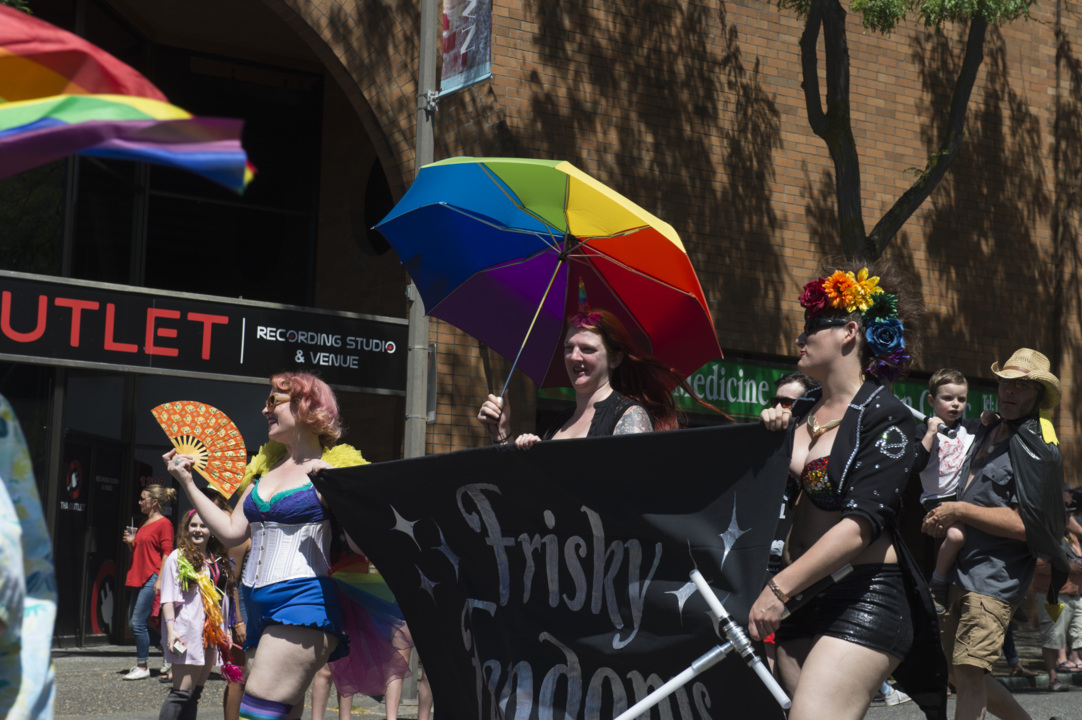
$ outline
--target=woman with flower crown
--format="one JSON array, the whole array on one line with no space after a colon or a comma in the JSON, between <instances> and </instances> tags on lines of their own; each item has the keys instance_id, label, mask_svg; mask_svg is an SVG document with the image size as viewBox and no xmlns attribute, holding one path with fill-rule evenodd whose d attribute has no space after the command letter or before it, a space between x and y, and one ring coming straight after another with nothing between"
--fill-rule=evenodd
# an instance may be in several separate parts
<instances>
[{"instance_id":1,"label":"woman with flower crown","mask_svg":"<svg viewBox=\"0 0 1082 720\"><path fill-rule=\"evenodd\" d=\"M766 408L761 419L768 429L787 432L791 476L800 487L781 571L770 580L749 612L749 631L756 640L776 632L777 672L793 700L789 720L862 718L881 684L890 674L932 719L945 717L946 666L938 641L938 629L928 589L899 533L900 502L915 461L914 420L910 410L891 393L890 383L907 368L918 343L915 321L923 308L906 291L896 271L885 262L875 266L830 268L822 277L805 285L800 301L805 310L804 331L797 337L798 369L822 384L788 408ZM854 571L785 617L789 599L848 565Z\"/></svg>"}]
</instances>

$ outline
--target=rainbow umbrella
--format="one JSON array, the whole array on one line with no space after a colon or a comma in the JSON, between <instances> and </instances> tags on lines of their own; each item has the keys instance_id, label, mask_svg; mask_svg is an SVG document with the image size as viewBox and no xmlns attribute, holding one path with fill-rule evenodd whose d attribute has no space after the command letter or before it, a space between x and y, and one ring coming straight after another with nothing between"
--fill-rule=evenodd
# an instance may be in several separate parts
<instances>
[{"instance_id":1,"label":"rainbow umbrella","mask_svg":"<svg viewBox=\"0 0 1082 720\"><path fill-rule=\"evenodd\" d=\"M78 36L9 7L0 4L0 180L74 153L97 157L138 161L169 166L195 173L241 193L255 174L240 143L242 120L195 116L172 104L151 82L132 68Z\"/></svg>"},{"instance_id":2,"label":"rainbow umbrella","mask_svg":"<svg viewBox=\"0 0 1082 720\"><path fill-rule=\"evenodd\" d=\"M541 387L567 386L569 382L563 363L564 320L578 309L579 283L584 285L591 308L610 311L624 323L636 344L686 377L721 353L703 291L679 236L671 226L566 162L507 158L454 158L423 166L412 186L391 212L376 226L396 251L419 290L428 314L453 324L512 361Z\"/></svg>"}]
</instances>

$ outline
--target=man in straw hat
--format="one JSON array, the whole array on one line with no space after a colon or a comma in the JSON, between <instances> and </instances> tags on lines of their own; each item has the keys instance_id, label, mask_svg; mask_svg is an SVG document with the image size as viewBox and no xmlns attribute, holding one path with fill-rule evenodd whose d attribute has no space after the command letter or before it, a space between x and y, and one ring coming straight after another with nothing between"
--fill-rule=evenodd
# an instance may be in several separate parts
<instances>
[{"instance_id":1,"label":"man in straw hat","mask_svg":"<svg viewBox=\"0 0 1082 720\"><path fill-rule=\"evenodd\" d=\"M964 486L956 502L946 502L926 514L922 530L939 538L953 523L961 522L967 527L967 539L948 578L951 584L946 611L940 617L943 645L957 693L956 720L983 718L986 712L1007 720L1030 718L1008 691L988 674L998 658L1009 619L1026 595L1034 575L1037 556L1049 558L1053 574L1052 589L1061 587L1069 572L1082 580L1082 565L1069 563L1060 543L1066 523L1062 494L1063 476L1062 457L1050 421L1041 415L1060 401L1060 382L1051 372L1048 358L1035 350L1024 348L1017 350L1002 367L997 361L990 369L999 377L999 417L990 425L980 427L963 465Z\"/></svg>"}]
</instances>

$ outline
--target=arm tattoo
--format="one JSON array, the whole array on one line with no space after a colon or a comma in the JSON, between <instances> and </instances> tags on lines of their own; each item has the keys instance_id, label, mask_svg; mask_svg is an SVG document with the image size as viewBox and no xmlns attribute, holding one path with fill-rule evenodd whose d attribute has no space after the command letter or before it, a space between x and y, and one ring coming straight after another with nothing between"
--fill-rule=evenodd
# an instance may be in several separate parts
<instances>
[{"instance_id":1,"label":"arm tattoo","mask_svg":"<svg viewBox=\"0 0 1082 720\"><path fill-rule=\"evenodd\" d=\"M613 432L613 435L618 435L651 432L654 428L648 412L643 408L639 406L632 406L622 415Z\"/></svg>"}]
</instances>

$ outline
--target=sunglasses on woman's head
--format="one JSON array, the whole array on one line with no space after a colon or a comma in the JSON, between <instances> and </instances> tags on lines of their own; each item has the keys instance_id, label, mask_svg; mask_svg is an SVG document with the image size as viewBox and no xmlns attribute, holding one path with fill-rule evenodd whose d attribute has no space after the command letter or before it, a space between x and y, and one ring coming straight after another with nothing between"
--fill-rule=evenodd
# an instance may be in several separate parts
<instances>
[{"instance_id":1,"label":"sunglasses on woman's head","mask_svg":"<svg viewBox=\"0 0 1082 720\"><path fill-rule=\"evenodd\" d=\"M269 410L274 410L278 405L291 402L291 397L287 394L283 393L271 392L266 401L266 408Z\"/></svg>"},{"instance_id":2,"label":"sunglasses on woman's head","mask_svg":"<svg viewBox=\"0 0 1082 720\"><path fill-rule=\"evenodd\" d=\"M806 336L810 335L821 329L828 327L838 327L846 325L850 320L842 318L813 318L805 320L804 333Z\"/></svg>"}]
</instances>

